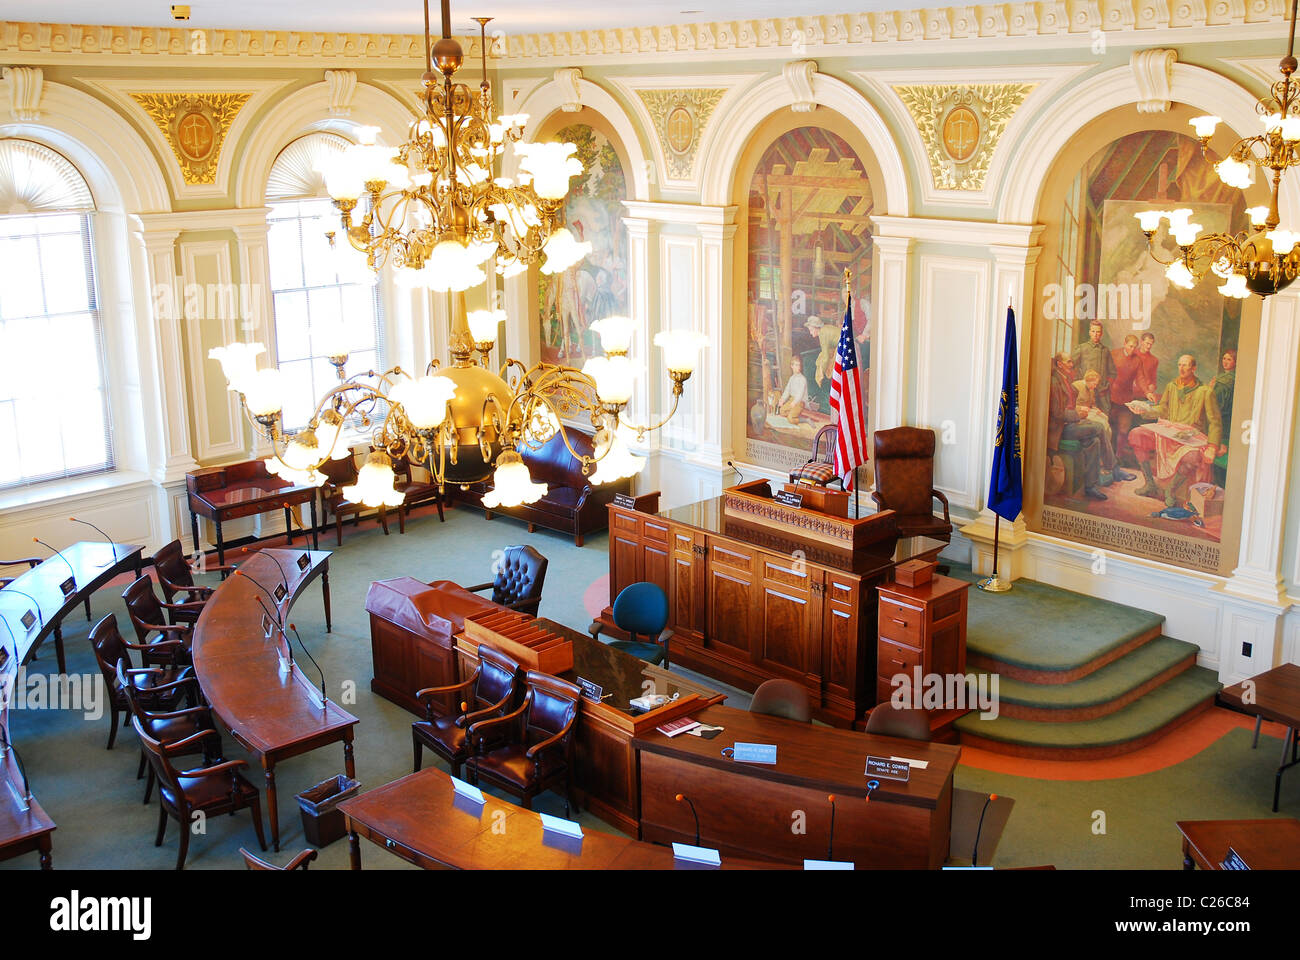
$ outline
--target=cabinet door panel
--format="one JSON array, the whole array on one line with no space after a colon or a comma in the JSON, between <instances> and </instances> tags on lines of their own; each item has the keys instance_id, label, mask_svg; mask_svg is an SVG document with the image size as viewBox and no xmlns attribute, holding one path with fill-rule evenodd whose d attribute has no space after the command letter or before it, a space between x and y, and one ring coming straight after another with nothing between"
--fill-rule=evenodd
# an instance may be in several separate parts
<instances>
[{"instance_id":1,"label":"cabinet door panel","mask_svg":"<svg viewBox=\"0 0 1300 960\"><path fill-rule=\"evenodd\" d=\"M820 632L820 616L815 616L812 598L809 594L774 587L770 582L765 582L763 590L763 618L761 634L762 642L761 662L765 668L800 677L809 671L809 645Z\"/></svg>"},{"instance_id":2,"label":"cabinet door panel","mask_svg":"<svg viewBox=\"0 0 1300 960\"><path fill-rule=\"evenodd\" d=\"M750 579L725 567L711 566L708 572L708 615L710 627L706 646L720 648L739 658L749 659L754 634L752 613L754 584Z\"/></svg>"}]
</instances>

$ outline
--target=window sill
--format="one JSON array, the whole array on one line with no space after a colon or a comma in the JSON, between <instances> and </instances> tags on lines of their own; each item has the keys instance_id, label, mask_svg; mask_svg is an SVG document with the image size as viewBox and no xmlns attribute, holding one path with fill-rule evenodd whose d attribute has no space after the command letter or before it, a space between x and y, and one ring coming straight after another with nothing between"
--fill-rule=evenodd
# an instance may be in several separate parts
<instances>
[{"instance_id":1,"label":"window sill","mask_svg":"<svg viewBox=\"0 0 1300 960\"><path fill-rule=\"evenodd\" d=\"M38 508L45 505L104 492L137 486L152 485L152 480L148 474L138 471L119 470L91 476L44 483L28 487L17 488L0 493L0 511L9 511Z\"/></svg>"}]
</instances>

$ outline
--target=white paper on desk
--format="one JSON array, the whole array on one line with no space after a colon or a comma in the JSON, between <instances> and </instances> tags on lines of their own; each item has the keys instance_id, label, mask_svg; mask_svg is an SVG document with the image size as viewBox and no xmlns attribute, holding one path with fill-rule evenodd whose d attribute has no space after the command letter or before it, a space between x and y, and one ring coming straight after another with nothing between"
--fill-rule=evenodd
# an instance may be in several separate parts
<instances>
[{"instance_id":1,"label":"white paper on desk","mask_svg":"<svg viewBox=\"0 0 1300 960\"><path fill-rule=\"evenodd\" d=\"M484 796L479 788L455 777L451 777L451 779L455 792L479 804L485 804Z\"/></svg>"},{"instance_id":2,"label":"white paper on desk","mask_svg":"<svg viewBox=\"0 0 1300 960\"><path fill-rule=\"evenodd\" d=\"M805 871L816 870L847 870L851 871L855 870L855 863L850 861L842 861L811 859L805 859L803 865Z\"/></svg>"},{"instance_id":3,"label":"white paper on desk","mask_svg":"<svg viewBox=\"0 0 1300 960\"><path fill-rule=\"evenodd\" d=\"M675 858L703 864L719 866L721 862L719 850L674 842L672 846Z\"/></svg>"},{"instance_id":4,"label":"white paper on desk","mask_svg":"<svg viewBox=\"0 0 1300 960\"><path fill-rule=\"evenodd\" d=\"M544 830L556 833L576 839L583 839L583 832L581 826L577 822L543 813L539 814Z\"/></svg>"},{"instance_id":5,"label":"white paper on desk","mask_svg":"<svg viewBox=\"0 0 1300 960\"><path fill-rule=\"evenodd\" d=\"M891 756L889 759L896 762L902 762L907 763L910 767L918 769L924 769L928 768L928 761L921 760L897 756Z\"/></svg>"}]
</instances>

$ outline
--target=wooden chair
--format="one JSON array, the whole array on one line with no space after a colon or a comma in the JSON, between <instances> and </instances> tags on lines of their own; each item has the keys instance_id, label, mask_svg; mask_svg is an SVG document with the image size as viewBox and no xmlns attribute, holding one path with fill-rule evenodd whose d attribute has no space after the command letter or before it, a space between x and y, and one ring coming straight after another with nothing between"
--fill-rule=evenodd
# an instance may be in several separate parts
<instances>
[{"instance_id":1,"label":"wooden chair","mask_svg":"<svg viewBox=\"0 0 1300 960\"><path fill-rule=\"evenodd\" d=\"M178 771L170 761L170 756L183 755L192 747L196 739L218 736L215 730L204 730L176 743L166 745L148 735L137 718L131 720L159 783L160 814L155 846L161 846L169 817L176 819L180 827L180 841L176 870L183 869L195 813L201 812L206 818L243 809L251 810L256 834L262 851L266 851L259 791L237 771L248 764L242 760L226 761L207 767Z\"/></svg>"},{"instance_id":2,"label":"wooden chair","mask_svg":"<svg viewBox=\"0 0 1300 960\"><path fill-rule=\"evenodd\" d=\"M248 869L254 871L267 871L286 872L300 870L307 871L310 863L317 859L318 853L315 849L309 848L303 850L282 867L273 864L256 856L245 848L241 847L240 852Z\"/></svg>"},{"instance_id":3,"label":"wooden chair","mask_svg":"<svg viewBox=\"0 0 1300 960\"><path fill-rule=\"evenodd\" d=\"M881 510L895 510L900 537L924 536L947 540L952 532L947 497L933 486L935 438L933 430L911 427L875 431L874 438L875 489L871 496ZM935 499L943 505L943 520L934 516L933 509Z\"/></svg>"},{"instance_id":4,"label":"wooden chair","mask_svg":"<svg viewBox=\"0 0 1300 960\"><path fill-rule=\"evenodd\" d=\"M159 655L158 644L150 645L131 644L123 638L118 628L115 615L110 614L104 617L91 628L89 638L109 696L108 709L111 725L106 749L113 749L118 729L120 715L129 713L130 709L126 689L118 684L118 663L124 661L128 670L132 671L131 650ZM142 703L148 703L151 708L166 710L175 709L188 691L175 683L191 676L192 668L172 666L153 670L149 674L131 673L131 682ZM180 645L177 640L162 640L160 644Z\"/></svg>"},{"instance_id":5,"label":"wooden chair","mask_svg":"<svg viewBox=\"0 0 1300 960\"><path fill-rule=\"evenodd\" d=\"M193 622L178 622L180 617L201 612L204 603L198 602L176 604L159 602L154 591L152 580L147 575L139 578L124 590L122 595L139 644L153 649L142 650L142 660L147 665L165 665L190 662L190 638ZM167 645L165 652L160 645L170 640L179 642Z\"/></svg>"},{"instance_id":6,"label":"wooden chair","mask_svg":"<svg viewBox=\"0 0 1300 960\"><path fill-rule=\"evenodd\" d=\"M530 545L512 545L505 548L492 581L468 587L469 592L477 592L492 589L492 602L535 616L537 615L548 565L547 558Z\"/></svg>"},{"instance_id":7,"label":"wooden chair","mask_svg":"<svg viewBox=\"0 0 1300 960\"><path fill-rule=\"evenodd\" d=\"M460 777L461 768L471 753L467 733L469 726L478 721L502 716L518 702L520 690L520 664L487 643L478 647L479 665L468 680L450 686L426 688L417 692L416 697L425 705L426 719L412 723L414 771L420 771L422 763L422 748L426 745L450 765L452 775ZM467 690L471 691L456 714L436 715L434 707L437 698Z\"/></svg>"},{"instance_id":8,"label":"wooden chair","mask_svg":"<svg viewBox=\"0 0 1300 960\"><path fill-rule=\"evenodd\" d=\"M926 709L910 708L895 708L887 701L878 705L870 711L865 728L865 732L881 735L928 742L932 739L929 713Z\"/></svg>"},{"instance_id":9,"label":"wooden chair","mask_svg":"<svg viewBox=\"0 0 1300 960\"><path fill-rule=\"evenodd\" d=\"M154 738L165 744L174 744L189 740L193 744L185 755L202 754L205 764L210 765L222 761L222 747L219 732L214 744L211 738L194 739L194 735L206 730L217 730L208 706L191 706L183 710L169 709L148 709L152 698L134 693L134 685L141 676L148 676L159 672L157 668L129 669L125 658L116 663L115 682L124 692L130 715ZM168 684L148 688L149 693L162 693L167 686L188 697L192 704L202 698L197 679L191 675ZM155 779L153 769L148 764L142 747L136 779L141 779L149 771L143 803L148 806Z\"/></svg>"},{"instance_id":10,"label":"wooden chair","mask_svg":"<svg viewBox=\"0 0 1300 960\"><path fill-rule=\"evenodd\" d=\"M525 679L526 692L521 706L502 717L477 721L470 726L468 733L472 751L469 767L472 782L487 781L518 797L525 808L531 809L532 798L548 789L562 785L566 818L570 811L573 756L573 729L581 704L581 688L553 676L529 670ZM501 745L488 749L491 741L504 732L505 736Z\"/></svg>"},{"instance_id":11,"label":"wooden chair","mask_svg":"<svg viewBox=\"0 0 1300 960\"><path fill-rule=\"evenodd\" d=\"M354 526L358 524L361 512L369 508L361 503L348 500L342 493L342 487L356 484L358 477L358 468L352 455L336 460L327 460L317 469L329 479L320 488L322 507L322 523L328 523L329 517L333 517L338 545L342 546L342 531L344 519L351 516ZM389 534L387 507L381 505L378 509L377 520L383 528L385 536ZM403 521L403 515L399 512L399 522Z\"/></svg>"},{"instance_id":12,"label":"wooden chair","mask_svg":"<svg viewBox=\"0 0 1300 960\"><path fill-rule=\"evenodd\" d=\"M399 532L404 533L405 519L408 511L419 504L430 502L435 503L440 521L445 523L444 504L445 499L436 482L430 480L417 480L413 479L412 464L407 459L395 459L393 467L398 479L395 484L395 489L404 493L404 499L399 509Z\"/></svg>"},{"instance_id":13,"label":"wooden chair","mask_svg":"<svg viewBox=\"0 0 1300 960\"><path fill-rule=\"evenodd\" d=\"M175 603L177 595L183 595L182 603L205 603L215 588L195 585L192 572L180 541L174 540L155 553L151 561L165 600L169 604ZM188 610L178 612L175 618L177 622L193 622L197 620L198 613ZM236 568L230 564L218 567L206 568L212 572L220 572L223 578Z\"/></svg>"},{"instance_id":14,"label":"wooden chair","mask_svg":"<svg viewBox=\"0 0 1300 960\"><path fill-rule=\"evenodd\" d=\"M794 483L802 480L827 487L831 482L838 482L841 489L844 489L844 478L836 474L834 464L834 453L838 438L838 427L834 425L826 425L819 429L813 439L811 458L789 474L790 483Z\"/></svg>"},{"instance_id":15,"label":"wooden chair","mask_svg":"<svg viewBox=\"0 0 1300 960\"><path fill-rule=\"evenodd\" d=\"M812 718L810 702L806 688L790 680L774 678L764 681L755 691L749 707L751 713L782 717L800 722L809 723Z\"/></svg>"}]
</instances>

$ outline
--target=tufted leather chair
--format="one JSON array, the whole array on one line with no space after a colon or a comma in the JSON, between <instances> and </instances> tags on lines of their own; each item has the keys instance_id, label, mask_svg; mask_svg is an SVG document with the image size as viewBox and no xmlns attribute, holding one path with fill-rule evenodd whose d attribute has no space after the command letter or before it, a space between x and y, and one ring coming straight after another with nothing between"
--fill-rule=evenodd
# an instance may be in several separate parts
<instances>
[{"instance_id":1,"label":"tufted leather chair","mask_svg":"<svg viewBox=\"0 0 1300 960\"><path fill-rule=\"evenodd\" d=\"M782 717L800 722L810 723L812 716L807 690L801 685L789 680L781 679L770 679L763 682L755 691L749 707L751 713Z\"/></svg>"},{"instance_id":2,"label":"tufted leather chair","mask_svg":"<svg viewBox=\"0 0 1300 960\"><path fill-rule=\"evenodd\" d=\"M582 547L585 534L608 528L608 505L617 493L631 493L631 480L627 478L611 483L592 485L587 475L583 474L581 461L571 454L559 432L536 450L522 446L519 451L534 483L547 483L547 493L534 503L485 511L485 516L491 520L494 511L527 521L531 533L539 526L572 535L576 546ZM593 437L570 427L567 434L573 449L583 456L594 456Z\"/></svg>"},{"instance_id":3,"label":"tufted leather chair","mask_svg":"<svg viewBox=\"0 0 1300 960\"><path fill-rule=\"evenodd\" d=\"M156 678L161 671L157 668L131 669L126 658L116 662L115 683L123 692L130 714L152 737L168 745L186 741L192 744L185 750L178 750L175 755L203 755L206 764L220 762L222 755L221 736L196 738L196 734L206 730L216 730L209 706L191 706L185 709L177 709L178 703L167 704L159 701L158 695L171 691L187 695L191 703L197 702L201 697L196 676L189 675L167 684L139 690L136 685L142 679ZM150 767L143 803L149 803L155 779L154 770ZM148 764L142 747L136 780L144 776Z\"/></svg>"},{"instance_id":4,"label":"tufted leather chair","mask_svg":"<svg viewBox=\"0 0 1300 960\"><path fill-rule=\"evenodd\" d=\"M912 708L896 708L886 701L870 711L865 728L865 732L874 734L928 742L932 737L928 710Z\"/></svg>"},{"instance_id":5,"label":"tufted leather chair","mask_svg":"<svg viewBox=\"0 0 1300 960\"><path fill-rule=\"evenodd\" d=\"M176 870L183 869L195 813L202 811L206 818L247 808L251 810L256 834L262 851L266 850L259 790L237 771L248 764L243 760L226 761L202 768L179 771L172 765L170 757L182 755L193 747L196 739L219 737L215 730L206 730L172 744L166 744L148 735L138 719L133 718L132 723L159 783L160 814L155 846L161 846L169 816L176 819L181 827L179 849Z\"/></svg>"},{"instance_id":6,"label":"tufted leather chair","mask_svg":"<svg viewBox=\"0 0 1300 960\"><path fill-rule=\"evenodd\" d=\"M175 683L191 676L193 669L170 667L143 673L132 670L131 651L150 652L147 646L128 643L119 632L115 615L111 614L104 617L91 628L89 638L109 696L108 707L111 723L107 749L113 749L119 725L119 715L128 713L130 708L125 690L118 682L118 662L124 660L133 685L141 701L156 709L174 709L188 691Z\"/></svg>"},{"instance_id":7,"label":"tufted leather chair","mask_svg":"<svg viewBox=\"0 0 1300 960\"><path fill-rule=\"evenodd\" d=\"M947 498L933 487L935 436L933 430L910 427L876 431L874 438L875 489L871 496L881 510L889 509L895 511L899 535L903 537L924 536L947 540L952 532ZM943 505L943 520L934 516L933 507L936 499Z\"/></svg>"},{"instance_id":8,"label":"tufted leather chair","mask_svg":"<svg viewBox=\"0 0 1300 960\"><path fill-rule=\"evenodd\" d=\"M514 545L506 547L493 581L465 588L473 592L477 592L492 588L492 602L532 615L537 615L548 564L547 558L530 545Z\"/></svg>"},{"instance_id":9,"label":"tufted leather chair","mask_svg":"<svg viewBox=\"0 0 1300 960\"><path fill-rule=\"evenodd\" d=\"M629 640L612 640L608 645L650 663L661 664L666 670L670 667L669 644L674 631L668 626L669 612L667 596L661 587L654 583L641 582L632 584L620 591L613 604L612 615L616 627L628 633ZM587 628L593 639L598 639L605 625L598 619Z\"/></svg>"},{"instance_id":10,"label":"tufted leather chair","mask_svg":"<svg viewBox=\"0 0 1300 960\"><path fill-rule=\"evenodd\" d=\"M469 680L449 686L426 688L417 692L416 697L425 705L426 719L412 723L414 771L420 771L422 763L422 748L426 746L449 763L453 776L460 776L461 767L471 754L467 734L469 726L480 720L500 717L518 704L521 687L519 663L487 643L478 646L479 664ZM468 697L460 702L460 709L455 713L438 715L434 712L437 698L468 690Z\"/></svg>"},{"instance_id":11,"label":"tufted leather chair","mask_svg":"<svg viewBox=\"0 0 1300 960\"><path fill-rule=\"evenodd\" d=\"M474 722L468 732L472 752L468 765L472 782L487 781L518 797L525 808L531 809L532 798L550 788L562 785L566 818L570 814L571 774L573 763L573 729L581 705L581 691L576 685L544 673L528 670L525 681L526 692L522 705L502 717ZM493 739L504 734L501 744L491 748Z\"/></svg>"},{"instance_id":12,"label":"tufted leather chair","mask_svg":"<svg viewBox=\"0 0 1300 960\"><path fill-rule=\"evenodd\" d=\"M122 596L139 644L149 649L142 650L142 659L145 665L165 665L190 662L190 643L192 622L177 623L178 615L201 612L204 603L199 602L176 604L159 602L155 593L152 580L147 575L139 578L123 591Z\"/></svg>"}]
</instances>

